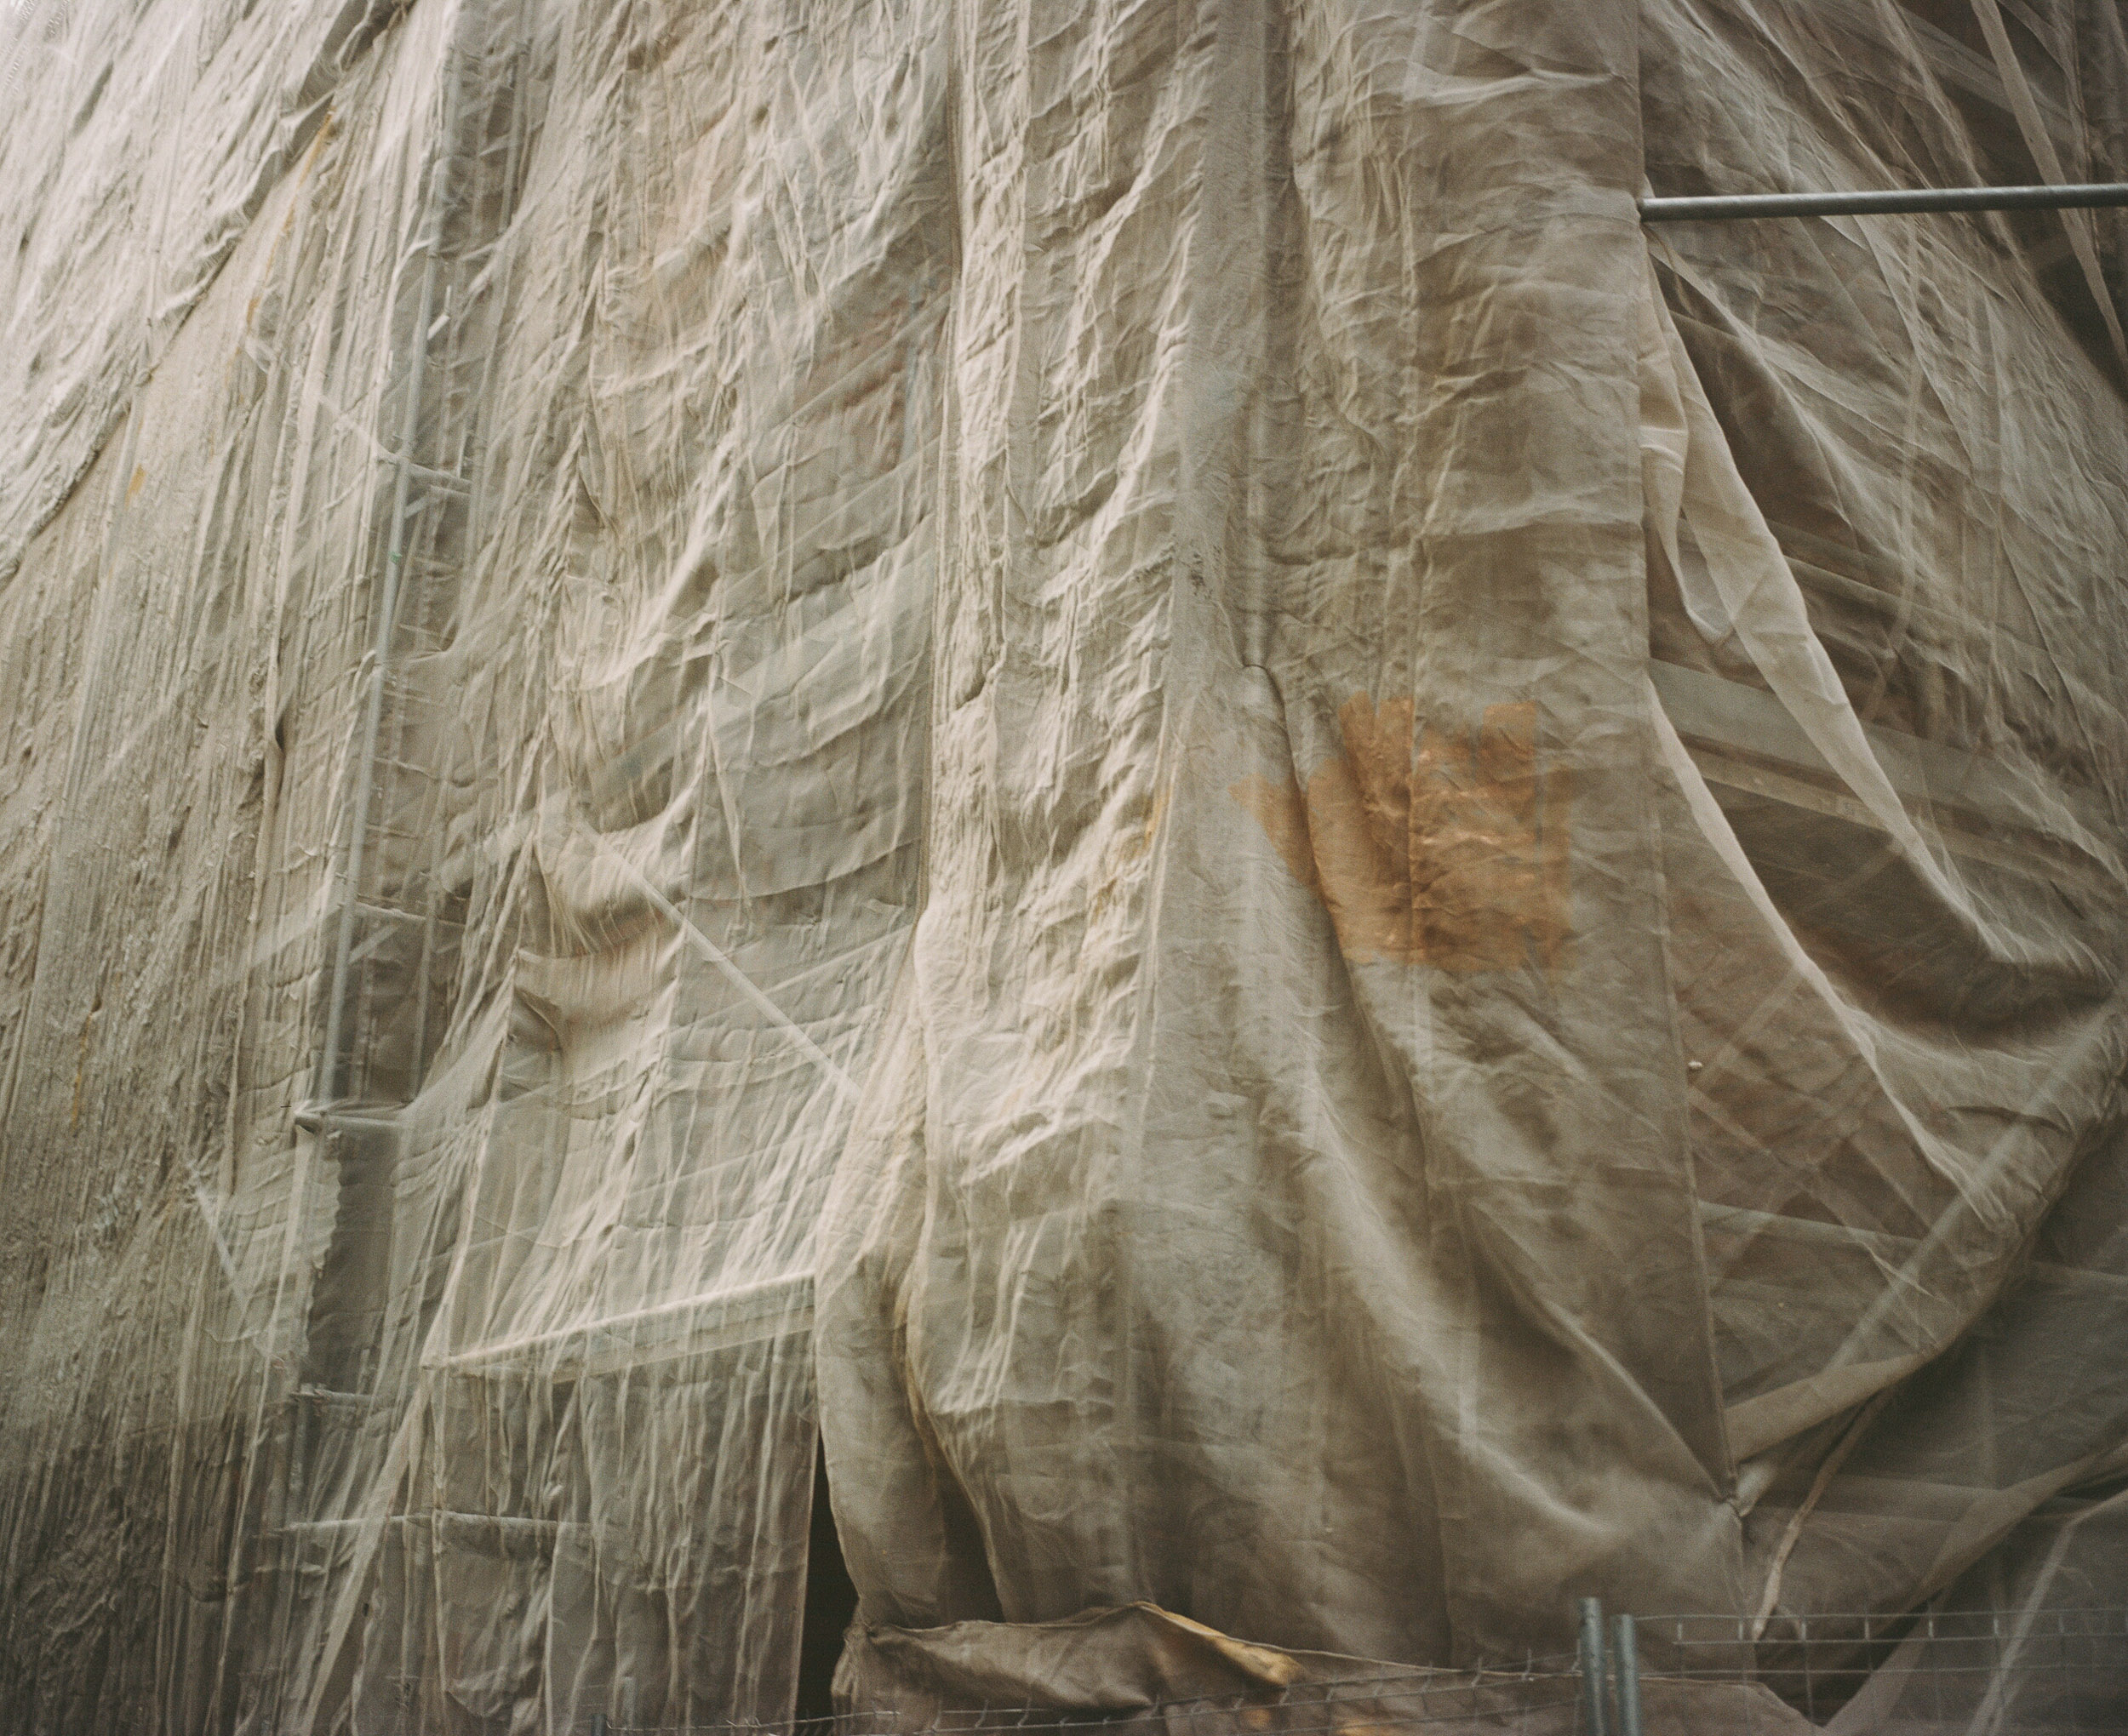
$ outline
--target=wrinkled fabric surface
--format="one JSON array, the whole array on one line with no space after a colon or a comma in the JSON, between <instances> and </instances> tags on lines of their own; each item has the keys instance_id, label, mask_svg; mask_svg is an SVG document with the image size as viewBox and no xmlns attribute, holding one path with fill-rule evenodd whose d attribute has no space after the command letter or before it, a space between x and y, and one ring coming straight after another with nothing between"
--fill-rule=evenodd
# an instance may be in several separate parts
<instances>
[{"instance_id":1,"label":"wrinkled fabric surface","mask_svg":"<svg viewBox=\"0 0 2128 1736\"><path fill-rule=\"evenodd\" d=\"M1298 1653L1248 1644L1146 1602L1111 1609L1095 1609L1049 1625L964 1622L920 1631L868 1624L852 1629L838 1672L838 1705L853 1713L891 1712L924 1721L966 1707L1125 1711L1170 1704L1233 1698L1247 1704L1273 1702L1285 1687L1373 1678L1424 1682L1431 1673L1332 1654Z\"/></svg>"},{"instance_id":2,"label":"wrinkled fabric surface","mask_svg":"<svg viewBox=\"0 0 2128 1736\"><path fill-rule=\"evenodd\" d=\"M0 15L0 1729L539 1732L787 1718L794 1701L816 1454L869 1628L1038 1625L1142 1600L1250 1645L1470 1670L1564 1648L1576 1595L1652 1615L2128 1605L2128 1145L2125 1143L2128 215L2110 212L1639 226L1638 195L2128 178L2128 36L2117 9L2065 0L736 0L21 1Z\"/></svg>"}]
</instances>

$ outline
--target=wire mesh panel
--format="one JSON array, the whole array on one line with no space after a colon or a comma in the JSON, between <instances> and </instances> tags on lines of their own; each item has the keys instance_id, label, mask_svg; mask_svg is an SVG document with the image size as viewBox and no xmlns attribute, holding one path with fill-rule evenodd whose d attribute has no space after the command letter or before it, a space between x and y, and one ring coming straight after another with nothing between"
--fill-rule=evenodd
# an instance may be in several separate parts
<instances>
[{"instance_id":1,"label":"wire mesh panel","mask_svg":"<svg viewBox=\"0 0 2128 1736\"><path fill-rule=\"evenodd\" d=\"M1846 1731L1909 1736L1971 1732L1976 1736L2063 1736L2128 1730L2128 1609L1954 1611L1893 1617L1832 1613L1773 1616L1761 1625L1729 1616L1690 1615L1644 1618L1639 1628L1647 1670L1689 1679L1758 1682L1816 1723Z\"/></svg>"},{"instance_id":2,"label":"wire mesh panel","mask_svg":"<svg viewBox=\"0 0 2128 1736\"><path fill-rule=\"evenodd\" d=\"M1592 1727L1579 1663L1570 1655L1527 1658L1519 1670L1462 1671L1415 1669L1393 1676L1295 1683L1285 1687L1107 1709L1004 1706L893 1708L771 1725L640 1723L602 1716L576 1727L592 1736L973 1736L1007 1731L1045 1736L1361 1736L1393 1730L1423 1730L1433 1736L1638 1736L1608 1712L1601 1727ZM1638 1729L1663 1736L1805 1736L1811 1725L1757 1681L1717 1675L1704 1679L1646 1677L1640 1683L1645 1715Z\"/></svg>"},{"instance_id":3,"label":"wire mesh panel","mask_svg":"<svg viewBox=\"0 0 2128 1736\"><path fill-rule=\"evenodd\" d=\"M1080 1731L1106 1736L1221 1736L1228 1732L1278 1733L1278 1736L1317 1736L1388 1728L1549 1733L1570 1736L1577 1731L1579 1678L1569 1656L1528 1659L1521 1671L1418 1671L1391 1676L1292 1685L1273 1694L1216 1696L1141 1707L1068 1711L1032 1706L967 1708L911 1716L878 1710L776 1725L639 1725L599 1718L587 1727L594 1736L971 1736L993 1731L1025 1731L1031 1736L1067 1736Z\"/></svg>"}]
</instances>

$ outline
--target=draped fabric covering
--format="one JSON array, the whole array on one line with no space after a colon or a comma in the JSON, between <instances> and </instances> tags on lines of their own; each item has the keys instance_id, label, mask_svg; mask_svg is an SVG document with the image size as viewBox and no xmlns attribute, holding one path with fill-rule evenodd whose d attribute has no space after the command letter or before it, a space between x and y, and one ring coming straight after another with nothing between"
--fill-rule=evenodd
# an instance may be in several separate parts
<instances>
[{"instance_id":1,"label":"draped fabric covering","mask_svg":"<svg viewBox=\"0 0 2128 1736\"><path fill-rule=\"evenodd\" d=\"M1652 1613L2128 1605L2128 216L2115 211L1639 226L1639 195L2128 179L2128 29L2114 7L2044 0L14 0L0 33L0 1731L523 1732L788 1718L798 1665L817 1455L865 1623L1040 1625L1143 1601L1253 1646L1477 1669L1568 1646L1571 1596Z\"/></svg>"}]
</instances>

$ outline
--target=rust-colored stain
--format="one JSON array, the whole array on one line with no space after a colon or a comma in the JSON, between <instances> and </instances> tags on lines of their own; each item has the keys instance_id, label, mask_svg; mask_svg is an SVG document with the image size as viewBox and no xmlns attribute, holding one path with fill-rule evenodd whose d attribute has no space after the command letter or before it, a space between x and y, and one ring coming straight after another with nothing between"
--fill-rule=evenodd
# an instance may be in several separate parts
<instances>
[{"instance_id":1,"label":"rust-colored stain","mask_svg":"<svg viewBox=\"0 0 2128 1736\"><path fill-rule=\"evenodd\" d=\"M145 466L137 466L129 481L126 491L127 500L130 502L138 494L146 479Z\"/></svg>"},{"instance_id":2,"label":"rust-colored stain","mask_svg":"<svg viewBox=\"0 0 2128 1736\"><path fill-rule=\"evenodd\" d=\"M1415 702L1396 698L1380 705L1364 693L1354 695L1338 714L1345 750L1315 769L1305 790L1255 776L1230 786L1233 797L1257 819L1295 877L1324 901L1347 958L1427 964L1461 974L1524 968L1533 960L1548 972L1557 968L1570 935L1566 891L1570 782L1568 772L1538 770L1534 704L1489 707L1474 735L1415 734Z\"/></svg>"}]
</instances>

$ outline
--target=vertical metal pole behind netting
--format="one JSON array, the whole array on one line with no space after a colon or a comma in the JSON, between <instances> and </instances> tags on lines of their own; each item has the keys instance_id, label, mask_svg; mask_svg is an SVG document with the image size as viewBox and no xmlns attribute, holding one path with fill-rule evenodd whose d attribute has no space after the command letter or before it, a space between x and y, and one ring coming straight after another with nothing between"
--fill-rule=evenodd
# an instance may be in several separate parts
<instances>
[{"instance_id":1,"label":"vertical metal pole behind netting","mask_svg":"<svg viewBox=\"0 0 2128 1736\"><path fill-rule=\"evenodd\" d=\"M1621 1614L1613 1619L1614 1668L1616 1683L1617 1736L1642 1736L1643 1730L1635 1619L1631 1614Z\"/></svg>"},{"instance_id":2,"label":"vertical metal pole behind netting","mask_svg":"<svg viewBox=\"0 0 2128 1736\"><path fill-rule=\"evenodd\" d=\"M1580 1628L1578 1648L1585 1736L1607 1736L1605 1653L1602 1607L1599 1599L1585 1597L1580 1601Z\"/></svg>"}]
</instances>

